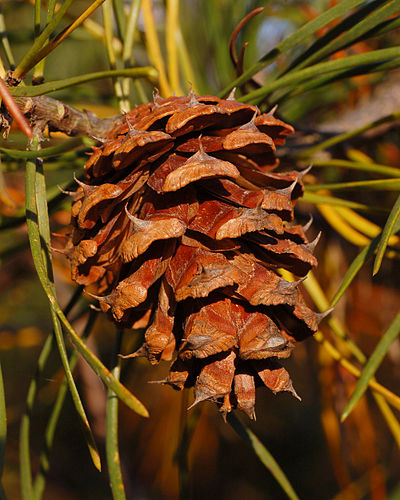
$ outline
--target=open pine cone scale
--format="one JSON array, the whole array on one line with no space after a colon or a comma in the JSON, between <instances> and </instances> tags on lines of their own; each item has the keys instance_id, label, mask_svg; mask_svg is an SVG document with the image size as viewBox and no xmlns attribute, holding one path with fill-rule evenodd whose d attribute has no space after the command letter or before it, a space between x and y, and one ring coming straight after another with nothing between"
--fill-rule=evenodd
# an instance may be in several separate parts
<instances>
[{"instance_id":1,"label":"open pine cone scale","mask_svg":"<svg viewBox=\"0 0 400 500\"><path fill-rule=\"evenodd\" d=\"M279 275L279 268L285 268L301 278L317 263L313 253L314 243L309 243L302 227L293 223L293 208L303 189L301 173L295 171L275 172L280 160L275 155L276 149L294 129L271 114L261 114L257 107L238 102L233 97L223 100L213 96L196 96L192 93L187 97L155 98L154 102L138 106L115 128L102 146L95 148L85 167L86 183L79 181L78 190L73 194L72 219L73 231L67 246L74 280L95 292L102 308L122 327L134 328L139 322L147 324L144 344L135 355L145 355L152 364L175 357L165 382L177 389L194 386L195 402L210 400L217 402L223 415L237 407L254 419L255 387L262 384L274 392L289 391L296 395L287 372L277 360L289 357L295 343L315 333L320 317L305 305L299 287L300 280L290 284Z\"/></svg>"}]
</instances>

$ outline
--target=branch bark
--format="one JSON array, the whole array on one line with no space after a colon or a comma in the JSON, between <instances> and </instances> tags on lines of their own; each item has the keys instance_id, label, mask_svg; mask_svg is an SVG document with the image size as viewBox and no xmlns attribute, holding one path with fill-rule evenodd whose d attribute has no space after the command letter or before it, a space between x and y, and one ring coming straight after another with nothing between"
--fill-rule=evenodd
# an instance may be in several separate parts
<instances>
[{"instance_id":1,"label":"branch bark","mask_svg":"<svg viewBox=\"0 0 400 500\"><path fill-rule=\"evenodd\" d=\"M50 132L59 131L71 136L84 135L98 140L103 141L111 130L120 123L123 118L121 115L105 118L99 118L92 112L85 110L81 111L50 97L42 96L36 97L14 97L16 102L24 115L28 120L32 128L38 129L43 133L47 127ZM10 127L11 121L11 117L7 116L8 128ZM3 129L8 129L3 120L2 124Z\"/></svg>"}]
</instances>

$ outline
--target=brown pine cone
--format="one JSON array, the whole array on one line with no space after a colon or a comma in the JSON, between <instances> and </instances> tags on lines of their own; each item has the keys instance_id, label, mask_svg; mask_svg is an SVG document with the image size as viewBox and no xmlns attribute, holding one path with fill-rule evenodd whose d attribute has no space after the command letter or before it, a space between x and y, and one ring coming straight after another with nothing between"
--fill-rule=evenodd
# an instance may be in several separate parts
<instances>
[{"instance_id":1,"label":"brown pine cone","mask_svg":"<svg viewBox=\"0 0 400 500\"><path fill-rule=\"evenodd\" d=\"M255 387L263 384L275 393L284 390L295 393L289 375L277 360L289 357L295 342L315 334L320 316L306 306L298 287L300 280L292 283L280 278L279 269L283 268L302 278L317 263L313 253L314 243L309 243L301 226L292 224L294 203L303 191L301 176L297 171L274 173L279 161L275 155L276 146L283 144L293 128L270 114L261 114L257 107L238 102L233 97L223 100L213 96L196 96L192 93L187 97L154 98L154 102L141 105L125 116L125 121L114 129L102 147L95 148L85 167L87 183L79 182L72 208L73 233L67 246L74 280L81 285L95 285L101 306L121 327L132 328L140 320L146 324L145 343L134 355L144 355L153 364L175 357L165 382L177 389L194 386L195 402L210 400L217 402L224 416L233 408L241 409L254 419Z\"/></svg>"}]
</instances>

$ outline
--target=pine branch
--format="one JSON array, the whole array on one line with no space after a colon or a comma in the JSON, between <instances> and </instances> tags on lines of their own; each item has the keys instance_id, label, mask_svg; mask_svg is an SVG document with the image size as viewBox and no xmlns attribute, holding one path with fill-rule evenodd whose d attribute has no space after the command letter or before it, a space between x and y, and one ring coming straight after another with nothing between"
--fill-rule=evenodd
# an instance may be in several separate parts
<instances>
[{"instance_id":1,"label":"pine branch","mask_svg":"<svg viewBox=\"0 0 400 500\"><path fill-rule=\"evenodd\" d=\"M86 110L80 111L53 98L42 96L36 97L15 97L15 100L22 112L35 130L41 130L43 133L47 127L50 132L59 131L71 136L83 135L100 140L104 140L108 132L118 124L122 118L120 115L106 118L99 118L93 113ZM3 113L3 119L1 125L3 131L7 134L11 124L11 118L7 113Z\"/></svg>"}]
</instances>

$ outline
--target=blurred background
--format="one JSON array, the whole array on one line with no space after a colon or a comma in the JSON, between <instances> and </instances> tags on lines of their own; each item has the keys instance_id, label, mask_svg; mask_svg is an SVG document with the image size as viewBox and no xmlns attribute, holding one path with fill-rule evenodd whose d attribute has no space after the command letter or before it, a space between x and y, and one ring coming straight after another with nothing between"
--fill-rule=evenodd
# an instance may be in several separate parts
<instances>
[{"instance_id":1,"label":"blurred background","mask_svg":"<svg viewBox=\"0 0 400 500\"><path fill-rule=\"evenodd\" d=\"M261 389L257 395L256 422L250 422L244 415L240 417L262 441L281 466L301 499L362 500L400 499L400 458L398 445L369 391L345 422L340 424L340 415L358 381L319 343L311 339L298 344L291 359L285 360L301 403L288 393L273 394ZM192 396L149 382L166 378L168 363L153 367L141 358L123 361L121 379L148 408L151 416L145 420L120 404L120 443L121 463L128 499L178 499L180 474L187 472L193 499L283 499L287 496L251 450L220 417L216 405L206 402L187 412ZM29 249L25 225L8 223L24 214L24 164L20 159L4 156L0 176L0 207L3 224L0 235L0 351L6 395L8 428L3 484L10 500L21 498L19 479L19 430L29 385L35 372L41 347L51 328L48 302L37 279ZM244 61L245 67L259 59L275 45L337 2L324 0L303 1L180 0L180 31L196 82L181 77L182 90L187 93L194 82L198 93L218 93L237 77L229 55L229 38L237 23L253 9L262 6L266 9L245 26L238 37L238 45L249 42ZM400 109L400 71L392 70L343 79L298 95L287 95L280 103L277 114L296 127L297 136L282 149L282 162L296 160L299 168L305 168L305 161L293 158L300 147L339 133L349 132ZM323 233L315 254L320 262L315 274L328 300L332 299L353 259L374 235L371 228L382 228L397 197L397 191L358 190L345 191L344 199L379 208L362 214L371 225L352 233L309 200L298 203L297 218L304 223L312 214L314 220L310 234ZM393 250L393 258L384 259L380 273L372 280L373 259L364 265L334 310L335 318L368 357L400 308L398 251ZM43 498L50 500L112 499L106 471L99 473L92 465L71 399L67 395L56 431L49 474ZM332 157L355 162L371 162L400 169L400 130L396 120L363 136L359 136L317 156L316 164L304 181L311 185L379 179L372 173L328 165ZM101 8L90 17L90 23L77 29L46 59L46 82L110 68L103 40ZM63 377L57 352L53 352L39 381L39 391L31 415L31 460L34 474L38 469L44 431ZM120 113L113 83L109 78L64 89L49 95L81 109L88 109L102 117ZM20 61L32 43L34 1L2 1L1 14L16 63ZM84 361L77 363L77 381L101 454L104 455L106 390ZM88 298L83 294L68 316L80 333L89 319L95 323L87 345L109 366L116 331L101 313L88 309ZM45 161L46 183L53 198L57 193L57 185L67 186L82 169L90 148L85 144L73 151ZM400 371L400 344L398 338L391 346L376 376L387 389L398 392ZM334 54L334 59L400 44L400 32L398 28L376 37L371 37ZM68 263L64 256L54 252L55 281L60 304L65 307L76 288L70 280ZM132 58L136 67L149 64L143 16L139 14ZM69 201L64 200L51 210L51 230L62 233L69 222ZM142 80L142 88L132 85L128 95L133 108L145 96L151 100L154 83ZM160 40L164 36L165 2L153 0L152 8ZM289 63L285 56L253 77L260 84ZM90 1L78 0L72 4L60 27L66 26L90 5ZM139 345L143 331L125 333L122 352L131 352ZM24 150L26 139L14 129L2 147ZM56 132L43 147L61 144L66 137ZM320 329L330 337L331 326L325 321ZM118 28L115 23L115 49L118 53Z\"/></svg>"}]
</instances>

